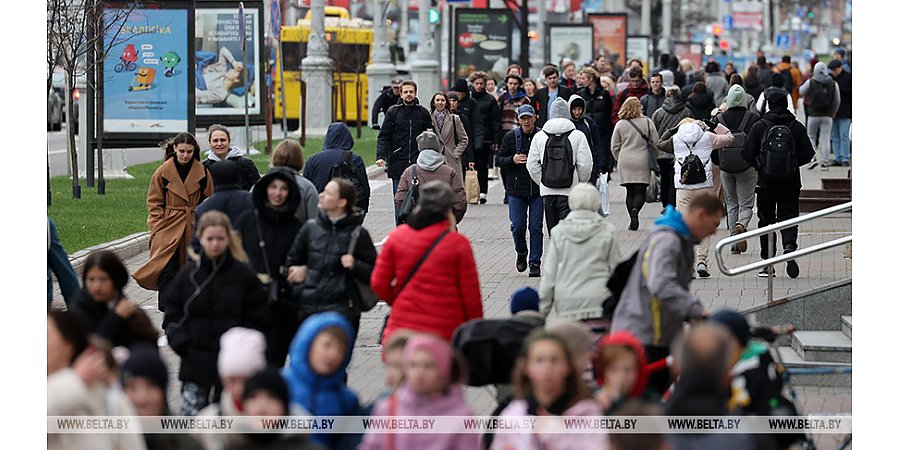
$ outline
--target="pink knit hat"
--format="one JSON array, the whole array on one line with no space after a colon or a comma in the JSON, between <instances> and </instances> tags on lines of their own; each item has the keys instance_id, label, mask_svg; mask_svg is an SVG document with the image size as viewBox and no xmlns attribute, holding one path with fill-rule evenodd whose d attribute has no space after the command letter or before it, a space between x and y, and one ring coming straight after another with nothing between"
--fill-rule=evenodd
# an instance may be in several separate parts
<instances>
[{"instance_id":1,"label":"pink knit hat","mask_svg":"<svg viewBox=\"0 0 900 450\"><path fill-rule=\"evenodd\" d=\"M218 357L218 371L220 377L237 376L249 377L266 367L266 343L265 336L258 330L240 327L234 327L223 333L220 339L220 349Z\"/></svg>"},{"instance_id":2,"label":"pink knit hat","mask_svg":"<svg viewBox=\"0 0 900 450\"><path fill-rule=\"evenodd\" d=\"M452 349L448 343L442 339L433 335L423 334L416 334L409 338L403 354L404 360L409 360L417 351L424 351L430 354L435 361L441 374L446 378L450 377L452 362Z\"/></svg>"}]
</instances>

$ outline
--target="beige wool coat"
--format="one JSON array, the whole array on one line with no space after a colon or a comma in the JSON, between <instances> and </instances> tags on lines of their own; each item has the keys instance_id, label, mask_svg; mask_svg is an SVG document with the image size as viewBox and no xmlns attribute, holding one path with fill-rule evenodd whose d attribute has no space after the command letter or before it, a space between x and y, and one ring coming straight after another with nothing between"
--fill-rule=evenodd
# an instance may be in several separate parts
<instances>
[{"instance_id":1,"label":"beige wool coat","mask_svg":"<svg viewBox=\"0 0 900 450\"><path fill-rule=\"evenodd\" d=\"M650 184L650 167L648 154L647 143L627 120L620 120L614 127L611 145L612 154L618 163L617 167L620 177L620 184ZM656 158L659 136L653 121L644 116L642 116L631 120L651 140L654 160Z\"/></svg>"},{"instance_id":2,"label":"beige wool coat","mask_svg":"<svg viewBox=\"0 0 900 450\"><path fill-rule=\"evenodd\" d=\"M461 161L461 157L468 145L469 139L464 128L461 120L457 114L453 114L449 112L442 127L438 129L437 120L432 112L432 118L435 128L434 132L439 138L441 145L440 152L444 158L446 165L455 170L458 175L463 176Z\"/></svg>"}]
</instances>

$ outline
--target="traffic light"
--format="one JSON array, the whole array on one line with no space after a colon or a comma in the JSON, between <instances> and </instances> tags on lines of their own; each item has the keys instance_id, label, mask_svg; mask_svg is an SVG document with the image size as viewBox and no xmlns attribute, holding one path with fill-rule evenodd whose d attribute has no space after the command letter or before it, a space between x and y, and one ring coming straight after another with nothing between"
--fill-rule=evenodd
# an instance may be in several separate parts
<instances>
[{"instance_id":1,"label":"traffic light","mask_svg":"<svg viewBox=\"0 0 900 450\"><path fill-rule=\"evenodd\" d=\"M713 26L712 33L715 37L717 40L722 33L722 27L718 24L714 24Z\"/></svg>"},{"instance_id":2,"label":"traffic light","mask_svg":"<svg viewBox=\"0 0 900 450\"><path fill-rule=\"evenodd\" d=\"M428 12L428 17L429 21L431 24L435 24L439 22L440 20L440 15L437 9L438 8L431 8Z\"/></svg>"},{"instance_id":3,"label":"traffic light","mask_svg":"<svg viewBox=\"0 0 900 450\"><path fill-rule=\"evenodd\" d=\"M718 44L721 50L726 51L728 51L730 47L730 45L728 41L726 40L720 40Z\"/></svg>"}]
</instances>

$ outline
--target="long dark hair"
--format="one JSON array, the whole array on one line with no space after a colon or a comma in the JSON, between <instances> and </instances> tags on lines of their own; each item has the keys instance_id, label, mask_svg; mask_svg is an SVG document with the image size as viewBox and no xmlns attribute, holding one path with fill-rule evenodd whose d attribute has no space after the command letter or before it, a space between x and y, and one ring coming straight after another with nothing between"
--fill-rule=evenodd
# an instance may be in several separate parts
<instances>
[{"instance_id":1,"label":"long dark hair","mask_svg":"<svg viewBox=\"0 0 900 450\"><path fill-rule=\"evenodd\" d=\"M117 293L121 296L129 278L127 269L119 257L110 251L102 250L91 253L84 262L82 277L82 285L86 286L87 275L90 269L96 267L108 274L115 288Z\"/></svg>"},{"instance_id":2,"label":"long dark hair","mask_svg":"<svg viewBox=\"0 0 900 450\"><path fill-rule=\"evenodd\" d=\"M565 355L570 370L565 380L565 393L571 397L570 403L565 407L568 408L580 401L592 397L591 393L582 379L582 370L578 368L573 355L565 341L557 335L540 329L529 334L524 343L513 373L513 381L516 397L522 399L532 394L533 387L525 372L530 349L538 342L548 340L556 343Z\"/></svg>"},{"instance_id":3,"label":"long dark hair","mask_svg":"<svg viewBox=\"0 0 900 450\"><path fill-rule=\"evenodd\" d=\"M54 311L48 311L48 316L54 323L63 339L73 347L73 353L70 362L70 364L88 347L88 334L84 327L78 319L72 312L66 311Z\"/></svg>"},{"instance_id":4,"label":"long dark hair","mask_svg":"<svg viewBox=\"0 0 900 450\"><path fill-rule=\"evenodd\" d=\"M436 109L435 101L436 97L440 96L444 97L445 101L445 110L449 112L450 109L449 104L449 100L446 94L442 92L436 92L431 99L430 104L431 112L434 112Z\"/></svg>"},{"instance_id":5,"label":"long dark hair","mask_svg":"<svg viewBox=\"0 0 900 450\"><path fill-rule=\"evenodd\" d=\"M200 147L195 137L191 133L185 132L180 132L170 139L162 143L165 149L165 160L166 160L175 156L175 148L177 144L187 143L194 147L193 158L200 162Z\"/></svg>"}]
</instances>

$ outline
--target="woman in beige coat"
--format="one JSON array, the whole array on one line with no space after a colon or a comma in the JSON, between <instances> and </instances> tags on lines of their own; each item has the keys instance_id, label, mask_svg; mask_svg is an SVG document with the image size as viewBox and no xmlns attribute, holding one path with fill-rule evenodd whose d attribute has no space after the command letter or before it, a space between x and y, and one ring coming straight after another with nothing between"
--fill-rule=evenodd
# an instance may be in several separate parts
<instances>
[{"instance_id":1,"label":"woman in beige coat","mask_svg":"<svg viewBox=\"0 0 900 450\"><path fill-rule=\"evenodd\" d=\"M199 156L200 148L194 136L189 133L179 133L167 143L165 160L152 176L147 196L148 217L147 221L150 234L150 259L140 268L134 272L133 277L141 287L162 292L166 286L175 276L185 261L188 247L193 233L195 220L194 213L197 206L206 198L212 195L214 188L212 177L200 162Z\"/></svg>"},{"instance_id":2,"label":"woman in beige coat","mask_svg":"<svg viewBox=\"0 0 900 450\"><path fill-rule=\"evenodd\" d=\"M447 97L444 93L438 92L431 98L431 115L435 127L434 132L438 137L440 144L438 151L444 158L446 165L455 170L458 176L464 177L461 164L461 158L468 145L469 139L459 116L450 112Z\"/></svg>"},{"instance_id":3,"label":"woman in beige coat","mask_svg":"<svg viewBox=\"0 0 900 450\"><path fill-rule=\"evenodd\" d=\"M646 189L650 183L651 169L659 170L651 165L651 161L655 162L659 138L657 130L653 121L642 114L641 106L638 97L629 97L623 104L618 114L620 119L614 127L611 145L612 154L618 163L617 167L620 175L620 184L626 188L626 206L631 219L629 230L638 230L638 215L645 203Z\"/></svg>"}]
</instances>

